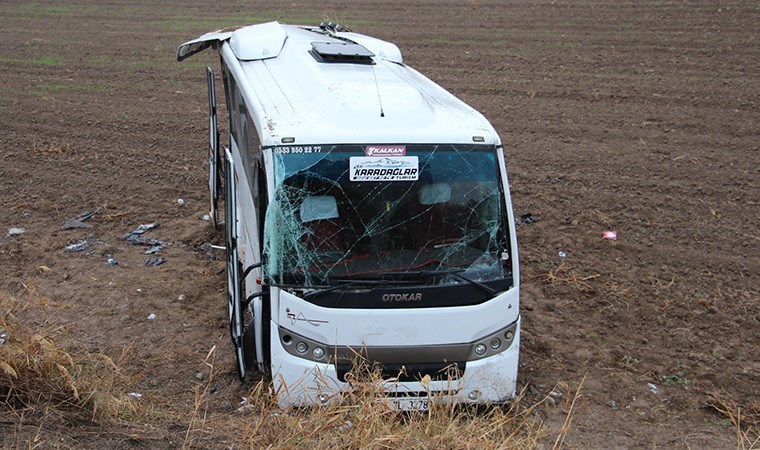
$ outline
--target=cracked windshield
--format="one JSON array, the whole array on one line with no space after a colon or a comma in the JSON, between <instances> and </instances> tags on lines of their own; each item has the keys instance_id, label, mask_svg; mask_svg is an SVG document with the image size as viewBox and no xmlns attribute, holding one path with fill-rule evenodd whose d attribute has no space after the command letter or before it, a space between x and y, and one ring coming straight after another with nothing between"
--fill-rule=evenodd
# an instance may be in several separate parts
<instances>
[{"instance_id":1,"label":"cracked windshield","mask_svg":"<svg viewBox=\"0 0 760 450\"><path fill-rule=\"evenodd\" d=\"M495 146L479 145L387 145L383 146L334 145L277 147L273 149L275 192L266 213L265 236L265 280L270 285L317 287L361 280L405 281L431 285L498 280L510 277L506 217Z\"/></svg>"}]
</instances>

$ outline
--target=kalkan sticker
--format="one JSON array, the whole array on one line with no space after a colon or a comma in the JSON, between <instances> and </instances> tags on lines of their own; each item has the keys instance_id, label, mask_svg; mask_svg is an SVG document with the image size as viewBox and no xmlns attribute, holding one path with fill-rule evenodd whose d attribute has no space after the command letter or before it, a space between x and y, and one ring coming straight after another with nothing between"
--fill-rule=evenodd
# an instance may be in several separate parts
<instances>
[{"instance_id":1,"label":"kalkan sticker","mask_svg":"<svg viewBox=\"0 0 760 450\"><path fill-rule=\"evenodd\" d=\"M350 181L416 181L419 177L418 156L401 156L399 157L350 157Z\"/></svg>"},{"instance_id":2,"label":"kalkan sticker","mask_svg":"<svg viewBox=\"0 0 760 450\"><path fill-rule=\"evenodd\" d=\"M406 156L406 146L402 145L386 145L384 146L367 146L365 149L365 153L367 157L399 156Z\"/></svg>"}]
</instances>

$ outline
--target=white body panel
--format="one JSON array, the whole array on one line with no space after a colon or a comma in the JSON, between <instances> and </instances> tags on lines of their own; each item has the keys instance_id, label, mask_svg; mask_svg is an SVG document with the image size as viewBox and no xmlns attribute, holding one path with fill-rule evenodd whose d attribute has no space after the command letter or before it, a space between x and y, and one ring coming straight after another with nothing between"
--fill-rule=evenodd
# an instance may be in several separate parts
<instances>
[{"instance_id":1,"label":"white body panel","mask_svg":"<svg viewBox=\"0 0 760 450\"><path fill-rule=\"evenodd\" d=\"M511 347L495 356L468 363L467 369L462 377L454 380L432 381L426 385L416 382L388 382L384 387L391 399L396 393L403 397L405 392L455 392L455 395L445 395L443 401L462 403L497 403L509 400L515 396L520 340L520 321ZM281 407L325 404L318 399L322 393L332 402L338 401L340 393L350 388L347 384L339 381L335 366L328 364L319 364L291 355L284 350L273 326L271 335L273 380L278 403ZM474 391L478 393L474 400L468 396Z\"/></svg>"}]
</instances>

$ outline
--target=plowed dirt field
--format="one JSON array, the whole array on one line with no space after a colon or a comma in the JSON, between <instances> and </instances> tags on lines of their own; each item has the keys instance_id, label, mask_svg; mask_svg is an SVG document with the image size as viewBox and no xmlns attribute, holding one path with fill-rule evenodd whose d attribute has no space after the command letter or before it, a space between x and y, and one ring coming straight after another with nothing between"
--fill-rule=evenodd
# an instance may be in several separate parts
<instances>
[{"instance_id":1,"label":"plowed dirt field","mask_svg":"<svg viewBox=\"0 0 760 450\"><path fill-rule=\"evenodd\" d=\"M0 445L7 447L181 447L195 406L196 388L207 386L205 358L213 346L217 347L208 413L219 426L193 437L193 446L219 448L242 445L236 432L247 419L234 412L250 386L238 383L227 327L223 253L201 245L223 243L223 235L202 218L207 212L207 107L204 66L219 66L212 51L177 64L174 53L180 43L221 27L274 20L311 25L330 19L397 44L410 64L485 114L504 140L516 216L530 213L537 221L517 227L521 262L523 329L519 386L525 389L525 403L539 402L552 390L581 393L571 412L566 398L549 401L534 413L549 429L544 445L550 448L568 413L573 413L565 448L734 448L757 438L760 419L760 7L758 1L482 1L277 2L71 1L56 4L0 1L0 295L4 313L16 299L15 314L27 325L57 331L63 345L103 353L117 359L131 376L123 391L141 393L141 415L111 424L72 423L52 413L1 413ZM131 246L121 237L142 223L161 223L149 236L169 243L158 255L167 261L159 266L146 265L145 247ZM84 223L92 227L63 230L64 220L93 209L99 213ZM64 247L85 240L94 244L83 252L66 252ZM618 231L616 241L602 239L603 231ZM6 236L9 228L24 228L23 234ZM743 423L739 428L731 421L740 413Z\"/></svg>"}]
</instances>

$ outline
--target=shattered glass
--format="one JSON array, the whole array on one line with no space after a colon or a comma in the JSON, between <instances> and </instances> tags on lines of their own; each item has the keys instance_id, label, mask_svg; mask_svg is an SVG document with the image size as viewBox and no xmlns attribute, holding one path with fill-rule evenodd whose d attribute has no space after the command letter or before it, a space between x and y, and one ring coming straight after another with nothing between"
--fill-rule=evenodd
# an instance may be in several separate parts
<instances>
[{"instance_id":1,"label":"shattered glass","mask_svg":"<svg viewBox=\"0 0 760 450\"><path fill-rule=\"evenodd\" d=\"M412 274L420 284L433 285L489 281L511 277L507 220L496 147L481 145L406 145L402 158L369 158L366 147L358 145L302 146L273 147L275 189L265 217L264 279L267 284L308 288L325 287L358 280L407 281ZM352 181L356 161L373 162L396 163L418 167L412 179L393 179L389 181Z\"/></svg>"}]
</instances>

